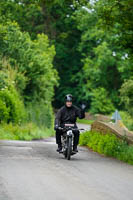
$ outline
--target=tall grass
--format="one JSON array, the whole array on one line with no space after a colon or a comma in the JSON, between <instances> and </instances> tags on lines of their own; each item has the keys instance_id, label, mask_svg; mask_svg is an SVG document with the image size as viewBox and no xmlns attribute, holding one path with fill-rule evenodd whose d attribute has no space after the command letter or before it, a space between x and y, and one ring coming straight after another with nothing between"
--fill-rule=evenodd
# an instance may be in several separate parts
<instances>
[{"instance_id":1,"label":"tall grass","mask_svg":"<svg viewBox=\"0 0 133 200\"><path fill-rule=\"evenodd\" d=\"M51 136L55 135L54 134L54 131L52 129L44 128L45 127L40 128L35 125L36 124L30 123L22 125L17 125L10 123L11 124L2 123L0 126L0 139L17 140L25 140L40 139L45 138Z\"/></svg>"}]
</instances>

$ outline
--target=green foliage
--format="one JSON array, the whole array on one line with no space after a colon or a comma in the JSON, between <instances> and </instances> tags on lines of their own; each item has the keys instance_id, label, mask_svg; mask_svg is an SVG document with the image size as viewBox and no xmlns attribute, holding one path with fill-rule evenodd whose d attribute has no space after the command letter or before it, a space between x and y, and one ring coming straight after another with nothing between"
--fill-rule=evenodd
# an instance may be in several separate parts
<instances>
[{"instance_id":1,"label":"green foliage","mask_svg":"<svg viewBox=\"0 0 133 200\"><path fill-rule=\"evenodd\" d=\"M87 132L80 134L80 137L79 144L83 146L87 146L88 141L90 140L91 134L90 132Z\"/></svg>"},{"instance_id":2,"label":"green foliage","mask_svg":"<svg viewBox=\"0 0 133 200\"><path fill-rule=\"evenodd\" d=\"M122 119L122 121L127 128L131 131L133 131L133 120L132 116L130 116L128 112L122 111L121 110L120 115Z\"/></svg>"},{"instance_id":3,"label":"green foliage","mask_svg":"<svg viewBox=\"0 0 133 200\"><path fill-rule=\"evenodd\" d=\"M2 25L0 31L1 37L0 41L1 47L1 52L5 55L9 57L12 64L16 63L19 69L22 73L25 76L18 78L18 83L22 81L22 88L19 86L21 93L24 97L25 101L30 101L34 98L37 101L41 99L48 99L52 100L54 93L54 86L56 85L57 75L56 71L54 69L57 69L60 78L59 82L60 86L55 88L55 96L54 107L60 107L64 102L64 95L67 93L72 93L75 97L75 102L78 106L81 100L87 102L89 108L92 101L92 94L94 89L101 88L105 88L109 95L108 98L116 108L122 109L122 104L120 107L119 90L124 80L131 77L133 65L131 53L132 51L132 30L131 32L132 22L131 7L132 5L131 0L118 2L114 0L110 1L99 0L92 4L86 0L79 1L73 0L56 0L52 1L46 0L33 0L29 1L25 0L19 1L1 0L0 5L0 20ZM54 44L55 48L49 45L48 38L41 33L47 34L50 40L50 43ZM54 68L51 65L54 55ZM19 24L20 28L14 23L10 23L15 21ZM105 29L103 25L107 25L109 29ZM26 77L26 81L22 78ZM51 79L50 83L47 81ZM41 47L39 52L39 46Z\"/></svg>"},{"instance_id":4,"label":"green foliage","mask_svg":"<svg viewBox=\"0 0 133 200\"><path fill-rule=\"evenodd\" d=\"M42 26L43 20L43 14L39 5L39 1L37 0L29 0L31 1L24 0L20 0L18 4L18 0L13 0L15 1L10 0L4 1L6 0L1 0L0 3L0 11L1 21L5 21L9 20L18 22L18 23L21 27L22 31L25 31L30 33L32 38L36 38L37 33L38 33L42 32L43 24Z\"/></svg>"},{"instance_id":5,"label":"green foliage","mask_svg":"<svg viewBox=\"0 0 133 200\"><path fill-rule=\"evenodd\" d=\"M23 92L26 87L27 81L28 81L26 76L23 74L25 73L19 72L19 70L17 66L13 66L13 67L11 66L8 59L6 58L1 58L0 63L0 89L4 89L5 87L5 89L11 85L12 85L16 88L20 95L23 95Z\"/></svg>"},{"instance_id":6,"label":"green foliage","mask_svg":"<svg viewBox=\"0 0 133 200\"><path fill-rule=\"evenodd\" d=\"M6 18L12 21L16 21L20 26L22 31L25 31L29 33L32 39L36 39L38 33L42 33L47 34L49 38L51 43L55 45L56 53L54 61L54 67L58 70L60 78L59 82L61 87L56 88L56 108L59 104L59 108L63 102L64 94L69 93L75 93L77 92L73 89L78 80L75 83L75 79L73 79L72 75L77 73L81 68L80 57L81 57L77 49L78 42L80 39L80 32L76 29L76 24L72 18L72 15L75 10L79 9L89 1L85 0L78 1L74 0L61 0L63 1L57 0L52 1L46 0L47 1L42 0L26 1L28 0L18 1L11 1L9 0L6 2L3 0L0 3L0 10L2 15L4 12L4 19ZM79 98L77 98L77 99L79 103ZM39 59L39 54L38 57Z\"/></svg>"},{"instance_id":7,"label":"green foliage","mask_svg":"<svg viewBox=\"0 0 133 200\"><path fill-rule=\"evenodd\" d=\"M107 91L103 88L98 88L93 90L92 91L92 100L91 105L90 112L95 113L99 113L108 114L115 110L115 109L108 96Z\"/></svg>"},{"instance_id":8,"label":"green foliage","mask_svg":"<svg viewBox=\"0 0 133 200\"><path fill-rule=\"evenodd\" d=\"M23 81L22 88L20 88L20 77L17 78L19 85L18 87L21 89L24 89L23 94L25 98L25 100L29 101L33 100L33 99L38 101L42 99L46 100L47 101L51 101L54 91L54 87L57 83L57 74L55 69L53 69L52 61L55 54L54 46L49 47L49 44L48 37L43 34L39 35L38 35L36 40L32 41L28 33L24 33L20 31L20 29L16 23L13 23L9 22L5 25L1 24L0 27L0 31L1 35L0 40L1 46L0 53L4 56L10 57L9 58L9 60L12 67L16 65L18 65L18 72L21 72L26 77L26 81L25 83L21 78L21 83ZM27 84L25 85L23 87L23 84Z\"/></svg>"},{"instance_id":9,"label":"green foliage","mask_svg":"<svg viewBox=\"0 0 133 200\"><path fill-rule=\"evenodd\" d=\"M115 135L109 134L103 134L95 132L89 132L89 131L82 134L81 133L80 140L80 145L88 146L88 147L92 149L92 150L104 155L114 157L125 162L128 162L129 164L133 164L133 146L128 146L128 144L124 141L119 140Z\"/></svg>"},{"instance_id":10,"label":"green foliage","mask_svg":"<svg viewBox=\"0 0 133 200\"><path fill-rule=\"evenodd\" d=\"M31 121L39 127L42 128L42 127L49 128L49 129L53 128L54 116L52 109L52 107L50 103L44 104L46 103L42 101L39 105L37 102L32 102L30 103L26 106L28 114L28 118L29 122Z\"/></svg>"},{"instance_id":11,"label":"green foliage","mask_svg":"<svg viewBox=\"0 0 133 200\"><path fill-rule=\"evenodd\" d=\"M108 134L104 135L100 134L101 133L90 132L86 132L81 135L80 142L81 145L86 145L95 151L96 151L101 154L104 154L110 156L114 156L116 151L118 150L119 142L117 138L116 137L116 136Z\"/></svg>"},{"instance_id":12,"label":"green foliage","mask_svg":"<svg viewBox=\"0 0 133 200\"><path fill-rule=\"evenodd\" d=\"M14 85L12 86L18 95L19 100L26 105L26 110L29 114L29 120L33 120L40 128L43 125L49 127L53 124L52 110L51 105L54 95L55 88L55 96L54 107L60 107L64 102L64 95L71 92L75 98L75 102L77 105L82 101L86 102L88 107L94 113L109 113L114 110L114 106L118 109L126 108L131 115L132 109L132 98L131 96L132 86L129 81L128 84L123 84L124 80L127 80L133 76L133 50L132 28L133 22L132 17L132 0L111 1L109 0L105 1L103 0L95 1L92 5L92 1L84 0L79 1L73 0L28 0L1 0L0 3L0 77L0 91L8 89L10 93L9 85L14 81ZM1 99L1 112L5 117L6 122L9 118L9 111ZM59 87L55 87L58 79L57 70L59 75ZM120 92L123 104L120 105Z\"/></svg>"},{"instance_id":13,"label":"green foliage","mask_svg":"<svg viewBox=\"0 0 133 200\"><path fill-rule=\"evenodd\" d=\"M24 125L21 125L21 126L17 124L15 125L11 123L9 124L2 123L0 126L0 139L17 140L27 140L40 139L48 137L55 135L54 134L53 130L45 128L38 128L36 125L32 123L28 123Z\"/></svg>"},{"instance_id":14,"label":"green foliage","mask_svg":"<svg viewBox=\"0 0 133 200\"><path fill-rule=\"evenodd\" d=\"M26 113L23 102L19 94L16 89L15 84L15 78L20 75L13 69L11 69L11 67L7 61L5 60L1 62L0 81L0 122L5 122L10 123L8 122L19 123L19 124L22 123L26 118Z\"/></svg>"},{"instance_id":15,"label":"green foliage","mask_svg":"<svg viewBox=\"0 0 133 200\"><path fill-rule=\"evenodd\" d=\"M78 119L77 122L83 124L91 124L95 121L94 120L82 119Z\"/></svg>"},{"instance_id":16,"label":"green foliage","mask_svg":"<svg viewBox=\"0 0 133 200\"><path fill-rule=\"evenodd\" d=\"M123 0L119 1L113 0L109 0L103 1L105 0L99 0L97 3L97 11L99 18L99 26L102 26L104 30L108 30L108 32L115 32L113 33L117 35L117 40L119 44L129 49L133 52L132 50L133 38L133 33L132 29L133 25L133 16L132 12L133 2L132 0ZM115 27L115 31L113 30Z\"/></svg>"},{"instance_id":17,"label":"green foliage","mask_svg":"<svg viewBox=\"0 0 133 200\"><path fill-rule=\"evenodd\" d=\"M125 107L131 116L133 117L133 80L131 79L132 80L128 80L124 82L120 90L121 99L122 103L126 106Z\"/></svg>"},{"instance_id":18,"label":"green foliage","mask_svg":"<svg viewBox=\"0 0 133 200\"><path fill-rule=\"evenodd\" d=\"M55 53L54 46L49 45L48 37L43 34L38 34L35 40L32 41L28 33L22 32L16 22L8 22L0 24L0 31L1 35L0 40L1 47L0 51L1 59L0 66L1 68L0 77L2 77L0 83L1 92L1 96L2 101L0 101L1 107L1 121L19 123L23 121L22 118L26 110L26 115L28 115L28 121L32 121L40 127L51 128L53 125L53 113L51 103L54 93L54 87L57 83L57 73L52 64ZM31 104L32 112L30 108L30 115L28 105ZM26 104L25 110L23 104ZM4 89L7 88L7 90Z\"/></svg>"},{"instance_id":19,"label":"green foliage","mask_svg":"<svg viewBox=\"0 0 133 200\"><path fill-rule=\"evenodd\" d=\"M8 89L4 89L2 90L1 88L0 95L0 122L8 122L8 123L10 122L19 123L19 124L24 120L26 116L24 106L22 101L21 101L19 96L15 89L16 88L11 87Z\"/></svg>"},{"instance_id":20,"label":"green foliage","mask_svg":"<svg viewBox=\"0 0 133 200\"><path fill-rule=\"evenodd\" d=\"M88 4L87 7L91 12L87 12L84 8L75 13L75 20L77 24L77 28L81 31L81 40L78 46L79 52L83 55L81 60L83 64L83 68L79 73L77 77L80 81L80 84L78 84L78 94L80 94L79 90L82 90L82 95L80 95L80 99L83 95L84 101L93 101L91 93L93 93L93 89L101 88L105 88L109 95L108 98L113 103L115 107L120 108L119 90L121 85L125 78L129 78L132 72L132 61L128 57L128 50L124 49L121 45L118 45L117 40L116 34L110 31L110 32L105 31L102 27L98 27L97 25L100 19L97 11L98 7L97 3L93 5Z\"/></svg>"}]
</instances>

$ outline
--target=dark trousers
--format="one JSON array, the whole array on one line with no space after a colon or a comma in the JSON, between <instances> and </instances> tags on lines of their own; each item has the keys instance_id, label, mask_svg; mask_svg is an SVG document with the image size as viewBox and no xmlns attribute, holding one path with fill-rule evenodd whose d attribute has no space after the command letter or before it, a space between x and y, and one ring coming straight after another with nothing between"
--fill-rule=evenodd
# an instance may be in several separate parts
<instances>
[{"instance_id":1,"label":"dark trousers","mask_svg":"<svg viewBox=\"0 0 133 200\"><path fill-rule=\"evenodd\" d=\"M72 146L76 147L78 145L79 141L79 135L80 135L78 130L74 131L73 130L74 138L74 145ZM56 145L57 143L60 147L61 145L61 135L64 133L60 130L56 130Z\"/></svg>"}]
</instances>

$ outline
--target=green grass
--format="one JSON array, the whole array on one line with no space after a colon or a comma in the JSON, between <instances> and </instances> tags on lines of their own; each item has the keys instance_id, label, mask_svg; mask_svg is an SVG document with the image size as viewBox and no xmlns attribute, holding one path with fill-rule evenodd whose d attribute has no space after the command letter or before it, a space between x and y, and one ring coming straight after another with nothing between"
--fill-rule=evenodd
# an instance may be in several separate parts
<instances>
[{"instance_id":1,"label":"green grass","mask_svg":"<svg viewBox=\"0 0 133 200\"><path fill-rule=\"evenodd\" d=\"M77 121L78 123L87 124L91 124L95 121L93 120L82 119L78 119Z\"/></svg>"},{"instance_id":2,"label":"green grass","mask_svg":"<svg viewBox=\"0 0 133 200\"><path fill-rule=\"evenodd\" d=\"M54 135L54 131L51 129L52 130L45 128L47 129L43 128L38 128L35 124L31 123L26 124L19 126L21 125L17 125L11 124L13 123L7 124L4 123L0 125L0 139L9 140L27 140L27 141L35 139L40 139L52 136Z\"/></svg>"},{"instance_id":3,"label":"green grass","mask_svg":"<svg viewBox=\"0 0 133 200\"><path fill-rule=\"evenodd\" d=\"M122 119L122 121L127 128L131 131L133 131L133 119L129 114L129 113L124 111L120 111L120 115Z\"/></svg>"},{"instance_id":4,"label":"green grass","mask_svg":"<svg viewBox=\"0 0 133 200\"><path fill-rule=\"evenodd\" d=\"M82 133L80 137L80 145L85 146L87 146L94 151L104 155L114 157L120 160L128 163L133 165L133 145L130 145L130 147L124 139L122 140L119 139L114 135L107 133L109 134L103 134L96 132L86 131L88 132Z\"/></svg>"}]
</instances>

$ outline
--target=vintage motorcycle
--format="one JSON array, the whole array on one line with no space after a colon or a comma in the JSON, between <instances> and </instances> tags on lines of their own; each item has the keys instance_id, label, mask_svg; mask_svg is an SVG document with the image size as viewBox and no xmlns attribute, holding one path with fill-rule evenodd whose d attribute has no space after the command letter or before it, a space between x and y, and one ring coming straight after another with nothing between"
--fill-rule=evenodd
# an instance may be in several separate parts
<instances>
[{"instance_id":1,"label":"vintage motorcycle","mask_svg":"<svg viewBox=\"0 0 133 200\"><path fill-rule=\"evenodd\" d=\"M72 150L73 148L73 144L74 136L73 132L74 130L78 130L80 131L85 129L81 129L75 128L75 124L66 124L65 123L64 128L61 128L60 126L60 130L62 130L63 134L61 136L62 148L62 152L59 153L62 153L67 160L70 160L72 155L76 154L77 153Z\"/></svg>"}]
</instances>

